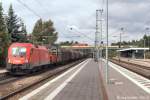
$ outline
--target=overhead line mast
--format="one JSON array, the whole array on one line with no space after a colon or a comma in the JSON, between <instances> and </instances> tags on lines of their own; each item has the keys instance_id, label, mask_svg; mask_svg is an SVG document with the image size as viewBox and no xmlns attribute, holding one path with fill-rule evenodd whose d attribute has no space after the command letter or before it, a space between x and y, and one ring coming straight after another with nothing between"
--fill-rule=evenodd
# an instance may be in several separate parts
<instances>
[{"instance_id":1,"label":"overhead line mast","mask_svg":"<svg viewBox=\"0 0 150 100\"><path fill-rule=\"evenodd\" d=\"M108 8L108 4L109 4L108 0L106 0L106 34L107 38L106 41L107 39L106 48L106 82L108 85L109 81L109 68L108 61L109 63L108 58L108 48L109 42L108 44L109 40L108 42L109 29L108 31L109 27L108 23L109 25L108 18L109 15L108 14L109 9Z\"/></svg>"},{"instance_id":2,"label":"overhead line mast","mask_svg":"<svg viewBox=\"0 0 150 100\"><path fill-rule=\"evenodd\" d=\"M95 39L95 52L94 56L96 63L98 61L99 57L99 39L100 35L99 22L101 21L99 17L100 11L101 10L96 10L96 26Z\"/></svg>"}]
</instances>

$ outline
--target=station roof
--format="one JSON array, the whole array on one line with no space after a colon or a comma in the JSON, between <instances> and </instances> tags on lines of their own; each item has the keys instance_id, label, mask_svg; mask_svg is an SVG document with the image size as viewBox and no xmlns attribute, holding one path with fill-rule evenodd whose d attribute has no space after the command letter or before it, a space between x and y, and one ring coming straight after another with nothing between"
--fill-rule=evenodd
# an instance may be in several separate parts
<instances>
[{"instance_id":1,"label":"station roof","mask_svg":"<svg viewBox=\"0 0 150 100\"><path fill-rule=\"evenodd\" d=\"M149 50L149 48L124 48L126 49L116 50L119 52L125 51L136 50Z\"/></svg>"}]
</instances>

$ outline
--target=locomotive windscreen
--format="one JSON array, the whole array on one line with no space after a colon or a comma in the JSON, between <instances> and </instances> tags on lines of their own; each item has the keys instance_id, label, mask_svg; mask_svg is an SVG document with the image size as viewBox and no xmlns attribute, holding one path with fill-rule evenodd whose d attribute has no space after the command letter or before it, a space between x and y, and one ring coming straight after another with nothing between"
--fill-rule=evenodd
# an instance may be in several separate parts
<instances>
[{"instance_id":1,"label":"locomotive windscreen","mask_svg":"<svg viewBox=\"0 0 150 100\"><path fill-rule=\"evenodd\" d=\"M21 56L21 57L26 55L26 48L24 47L16 47L12 48L12 56Z\"/></svg>"}]
</instances>

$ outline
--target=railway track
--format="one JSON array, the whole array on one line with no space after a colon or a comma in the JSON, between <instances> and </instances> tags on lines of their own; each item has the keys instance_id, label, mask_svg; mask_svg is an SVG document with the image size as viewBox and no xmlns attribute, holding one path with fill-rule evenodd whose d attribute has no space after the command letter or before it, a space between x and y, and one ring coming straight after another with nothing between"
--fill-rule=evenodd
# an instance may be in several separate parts
<instances>
[{"instance_id":1,"label":"railway track","mask_svg":"<svg viewBox=\"0 0 150 100\"><path fill-rule=\"evenodd\" d=\"M150 61L144 60L143 59L142 62L146 62L150 63ZM140 59L136 59L136 61L141 61Z\"/></svg>"},{"instance_id":2,"label":"railway track","mask_svg":"<svg viewBox=\"0 0 150 100\"><path fill-rule=\"evenodd\" d=\"M8 83L17 81L22 79L28 76L13 76L7 73L8 74L1 75L0 78L0 85L7 84Z\"/></svg>"},{"instance_id":3,"label":"railway track","mask_svg":"<svg viewBox=\"0 0 150 100\"><path fill-rule=\"evenodd\" d=\"M84 60L81 60L77 61L68 65L62 66L64 67L59 67L55 69L54 69L47 74L43 76L45 77L43 77L34 82L33 83L22 86L20 87L22 88L18 88L12 91L8 91L7 93L3 93L6 95L3 95L1 98L0 96L0 100L5 100L10 98L16 95L21 93L22 92L27 90L33 87L34 86L35 86L46 80L47 80L52 77L56 76L65 71L71 67L74 66L79 63L83 61ZM0 91L0 92L4 92L2 91ZM43 74L45 74L44 72Z\"/></svg>"},{"instance_id":4,"label":"railway track","mask_svg":"<svg viewBox=\"0 0 150 100\"><path fill-rule=\"evenodd\" d=\"M150 67L148 67L145 65L146 66L136 64L134 63L129 62L115 59L111 59L110 61L125 68L130 70L145 77L149 79L150 79Z\"/></svg>"},{"instance_id":5,"label":"railway track","mask_svg":"<svg viewBox=\"0 0 150 100\"><path fill-rule=\"evenodd\" d=\"M8 72L3 72L5 73L0 73L0 78L4 76L8 75Z\"/></svg>"},{"instance_id":6,"label":"railway track","mask_svg":"<svg viewBox=\"0 0 150 100\"><path fill-rule=\"evenodd\" d=\"M6 81L12 78L12 76L7 73L9 72L3 72L5 73L0 73L0 84L4 83L4 81Z\"/></svg>"}]
</instances>

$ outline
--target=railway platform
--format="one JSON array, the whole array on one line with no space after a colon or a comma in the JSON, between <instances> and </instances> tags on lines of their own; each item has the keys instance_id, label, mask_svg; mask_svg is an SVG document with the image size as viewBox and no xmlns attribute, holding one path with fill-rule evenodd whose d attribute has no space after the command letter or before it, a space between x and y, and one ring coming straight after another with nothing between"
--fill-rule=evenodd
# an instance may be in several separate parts
<instances>
[{"instance_id":1,"label":"railway platform","mask_svg":"<svg viewBox=\"0 0 150 100\"><path fill-rule=\"evenodd\" d=\"M87 59L87 60L77 65L66 72L55 78L44 85L35 90L19 99L22 100L106 100L103 94L104 94L102 88L102 84L100 80L100 73L98 63L96 63L91 59Z\"/></svg>"},{"instance_id":2,"label":"railway platform","mask_svg":"<svg viewBox=\"0 0 150 100\"><path fill-rule=\"evenodd\" d=\"M103 58L103 61L98 62L103 66L100 66L101 72L104 82L106 88L107 94L109 100L150 100L150 80L143 77L122 67L115 64L111 62L109 62L108 73L108 84L106 84L106 79L105 74L106 76L105 70L106 62Z\"/></svg>"},{"instance_id":3,"label":"railway platform","mask_svg":"<svg viewBox=\"0 0 150 100\"><path fill-rule=\"evenodd\" d=\"M99 63L94 62L92 59L88 59L65 72L58 76L52 80L51 80L42 86L36 89L20 98L20 100L150 100L150 80L147 79L130 71L123 68L110 62L109 63L109 81L108 85L105 81L105 60L101 61L99 61Z\"/></svg>"}]
</instances>

